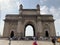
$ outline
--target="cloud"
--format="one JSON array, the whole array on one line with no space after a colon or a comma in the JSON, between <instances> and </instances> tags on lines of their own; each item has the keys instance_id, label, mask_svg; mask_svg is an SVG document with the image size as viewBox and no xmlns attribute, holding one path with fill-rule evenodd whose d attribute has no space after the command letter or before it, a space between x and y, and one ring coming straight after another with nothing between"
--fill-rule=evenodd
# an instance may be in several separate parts
<instances>
[{"instance_id":1,"label":"cloud","mask_svg":"<svg viewBox=\"0 0 60 45\"><path fill-rule=\"evenodd\" d=\"M53 6L58 8L59 6L60 8L60 0L53 0L55 1L51 0L46 0L48 1L44 2L44 5L46 5L50 7Z\"/></svg>"},{"instance_id":2,"label":"cloud","mask_svg":"<svg viewBox=\"0 0 60 45\"><path fill-rule=\"evenodd\" d=\"M20 2L17 0L18 1L14 0L2 0L0 4L1 8L1 10L10 10L17 9L17 2Z\"/></svg>"},{"instance_id":3,"label":"cloud","mask_svg":"<svg viewBox=\"0 0 60 45\"><path fill-rule=\"evenodd\" d=\"M52 14L54 17L54 19L59 19L60 17L60 7L58 8L53 7L55 6L50 7L50 8L45 5L43 6L41 6L41 14Z\"/></svg>"},{"instance_id":4,"label":"cloud","mask_svg":"<svg viewBox=\"0 0 60 45\"><path fill-rule=\"evenodd\" d=\"M41 9L41 14L49 14L49 8L45 5L43 6L41 6L40 11Z\"/></svg>"},{"instance_id":5,"label":"cloud","mask_svg":"<svg viewBox=\"0 0 60 45\"><path fill-rule=\"evenodd\" d=\"M46 3L47 0L40 0L40 4L43 5L45 3Z\"/></svg>"},{"instance_id":6,"label":"cloud","mask_svg":"<svg viewBox=\"0 0 60 45\"><path fill-rule=\"evenodd\" d=\"M17 0L1 0L0 2L1 10L0 8L1 12L1 18L4 17L5 17L5 15L9 13L9 14L12 13L18 13L18 9L17 2L19 2L19 0L15 1Z\"/></svg>"},{"instance_id":7,"label":"cloud","mask_svg":"<svg viewBox=\"0 0 60 45\"><path fill-rule=\"evenodd\" d=\"M9 4L9 0L3 0L1 1L0 2L1 10L3 10L8 9L10 5L7 4Z\"/></svg>"},{"instance_id":8,"label":"cloud","mask_svg":"<svg viewBox=\"0 0 60 45\"><path fill-rule=\"evenodd\" d=\"M40 0L41 3L48 1L46 0Z\"/></svg>"},{"instance_id":9,"label":"cloud","mask_svg":"<svg viewBox=\"0 0 60 45\"><path fill-rule=\"evenodd\" d=\"M60 17L60 8L56 8L52 6L50 9L50 13L53 14L55 19L59 19Z\"/></svg>"},{"instance_id":10,"label":"cloud","mask_svg":"<svg viewBox=\"0 0 60 45\"><path fill-rule=\"evenodd\" d=\"M7 3L10 1L8 0L0 0L0 4Z\"/></svg>"}]
</instances>

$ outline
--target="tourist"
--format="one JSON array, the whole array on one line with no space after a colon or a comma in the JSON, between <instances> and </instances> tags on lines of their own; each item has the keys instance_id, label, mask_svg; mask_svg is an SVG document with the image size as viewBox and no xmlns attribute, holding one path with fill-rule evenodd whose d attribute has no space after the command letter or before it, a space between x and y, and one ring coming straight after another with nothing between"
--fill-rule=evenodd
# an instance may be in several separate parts
<instances>
[{"instance_id":1,"label":"tourist","mask_svg":"<svg viewBox=\"0 0 60 45\"><path fill-rule=\"evenodd\" d=\"M53 45L55 45L55 38L52 38L52 41Z\"/></svg>"},{"instance_id":2,"label":"tourist","mask_svg":"<svg viewBox=\"0 0 60 45\"><path fill-rule=\"evenodd\" d=\"M33 45L37 45L37 42L35 41L34 40Z\"/></svg>"}]
</instances>

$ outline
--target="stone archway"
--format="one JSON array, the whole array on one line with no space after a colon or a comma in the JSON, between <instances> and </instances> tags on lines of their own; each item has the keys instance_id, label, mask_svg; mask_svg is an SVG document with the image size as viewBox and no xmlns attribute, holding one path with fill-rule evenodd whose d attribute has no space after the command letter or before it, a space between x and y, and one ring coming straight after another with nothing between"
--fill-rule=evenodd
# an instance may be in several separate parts
<instances>
[{"instance_id":1,"label":"stone archway","mask_svg":"<svg viewBox=\"0 0 60 45\"><path fill-rule=\"evenodd\" d=\"M32 30L33 32L33 36L35 36L35 27L31 24L27 24L26 26L25 24L24 32L24 36L26 36L25 32L26 34L26 29L29 25L30 26L34 29Z\"/></svg>"}]
</instances>

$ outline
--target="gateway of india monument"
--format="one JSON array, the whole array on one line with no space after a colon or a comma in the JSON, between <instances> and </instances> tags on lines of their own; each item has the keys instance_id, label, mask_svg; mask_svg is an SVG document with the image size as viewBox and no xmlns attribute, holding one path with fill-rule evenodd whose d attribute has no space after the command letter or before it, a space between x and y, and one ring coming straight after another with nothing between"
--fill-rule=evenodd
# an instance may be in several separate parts
<instances>
[{"instance_id":1,"label":"gateway of india monument","mask_svg":"<svg viewBox=\"0 0 60 45\"><path fill-rule=\"evenodd\" d=\"M24 38L33 39L33 38L40 39L42 37L47 37L48 38L56 36L56 34L55 29L53 16L50 14L40 14L40 5L38 4L36 5L36 9L24 9L22 4L20 4L19 9L19 14L7 14L4 20L5 24L4 22L4 26L3 37L7 38L12 37L10 38L15 38L19 39L17 38L22 39L26 39ZM25 35L26 29L26 27L29 25L33 27L33 36L27 36Z\"/></svg>"}]
</instances>

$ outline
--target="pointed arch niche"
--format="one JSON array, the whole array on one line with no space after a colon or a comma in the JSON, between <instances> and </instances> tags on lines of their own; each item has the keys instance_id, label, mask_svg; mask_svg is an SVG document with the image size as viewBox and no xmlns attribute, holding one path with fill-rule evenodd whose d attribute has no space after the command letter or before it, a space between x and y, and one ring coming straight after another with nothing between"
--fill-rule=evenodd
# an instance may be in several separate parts
<instances>
[{"instance_id":1,"label":"pointed arch niche","mask_svg":"<svg viewBox=\"0 0 60 45\"><path fill-rule=\"evenodd\" d=\"M14 37L14 31L11 31L10 36L11 38Z\"/></svg>"},{"instance_id":2,"label":"pointed arch niche","mask_svg":"<svg viewBox=\"0 0 60 45\"><path fill-rule=\"evenodd\" d=\"M48 24L45 24L44 27L44 35L45 37L49 37L49 33L50 29Z\"/></svg>"}]
</instances>

